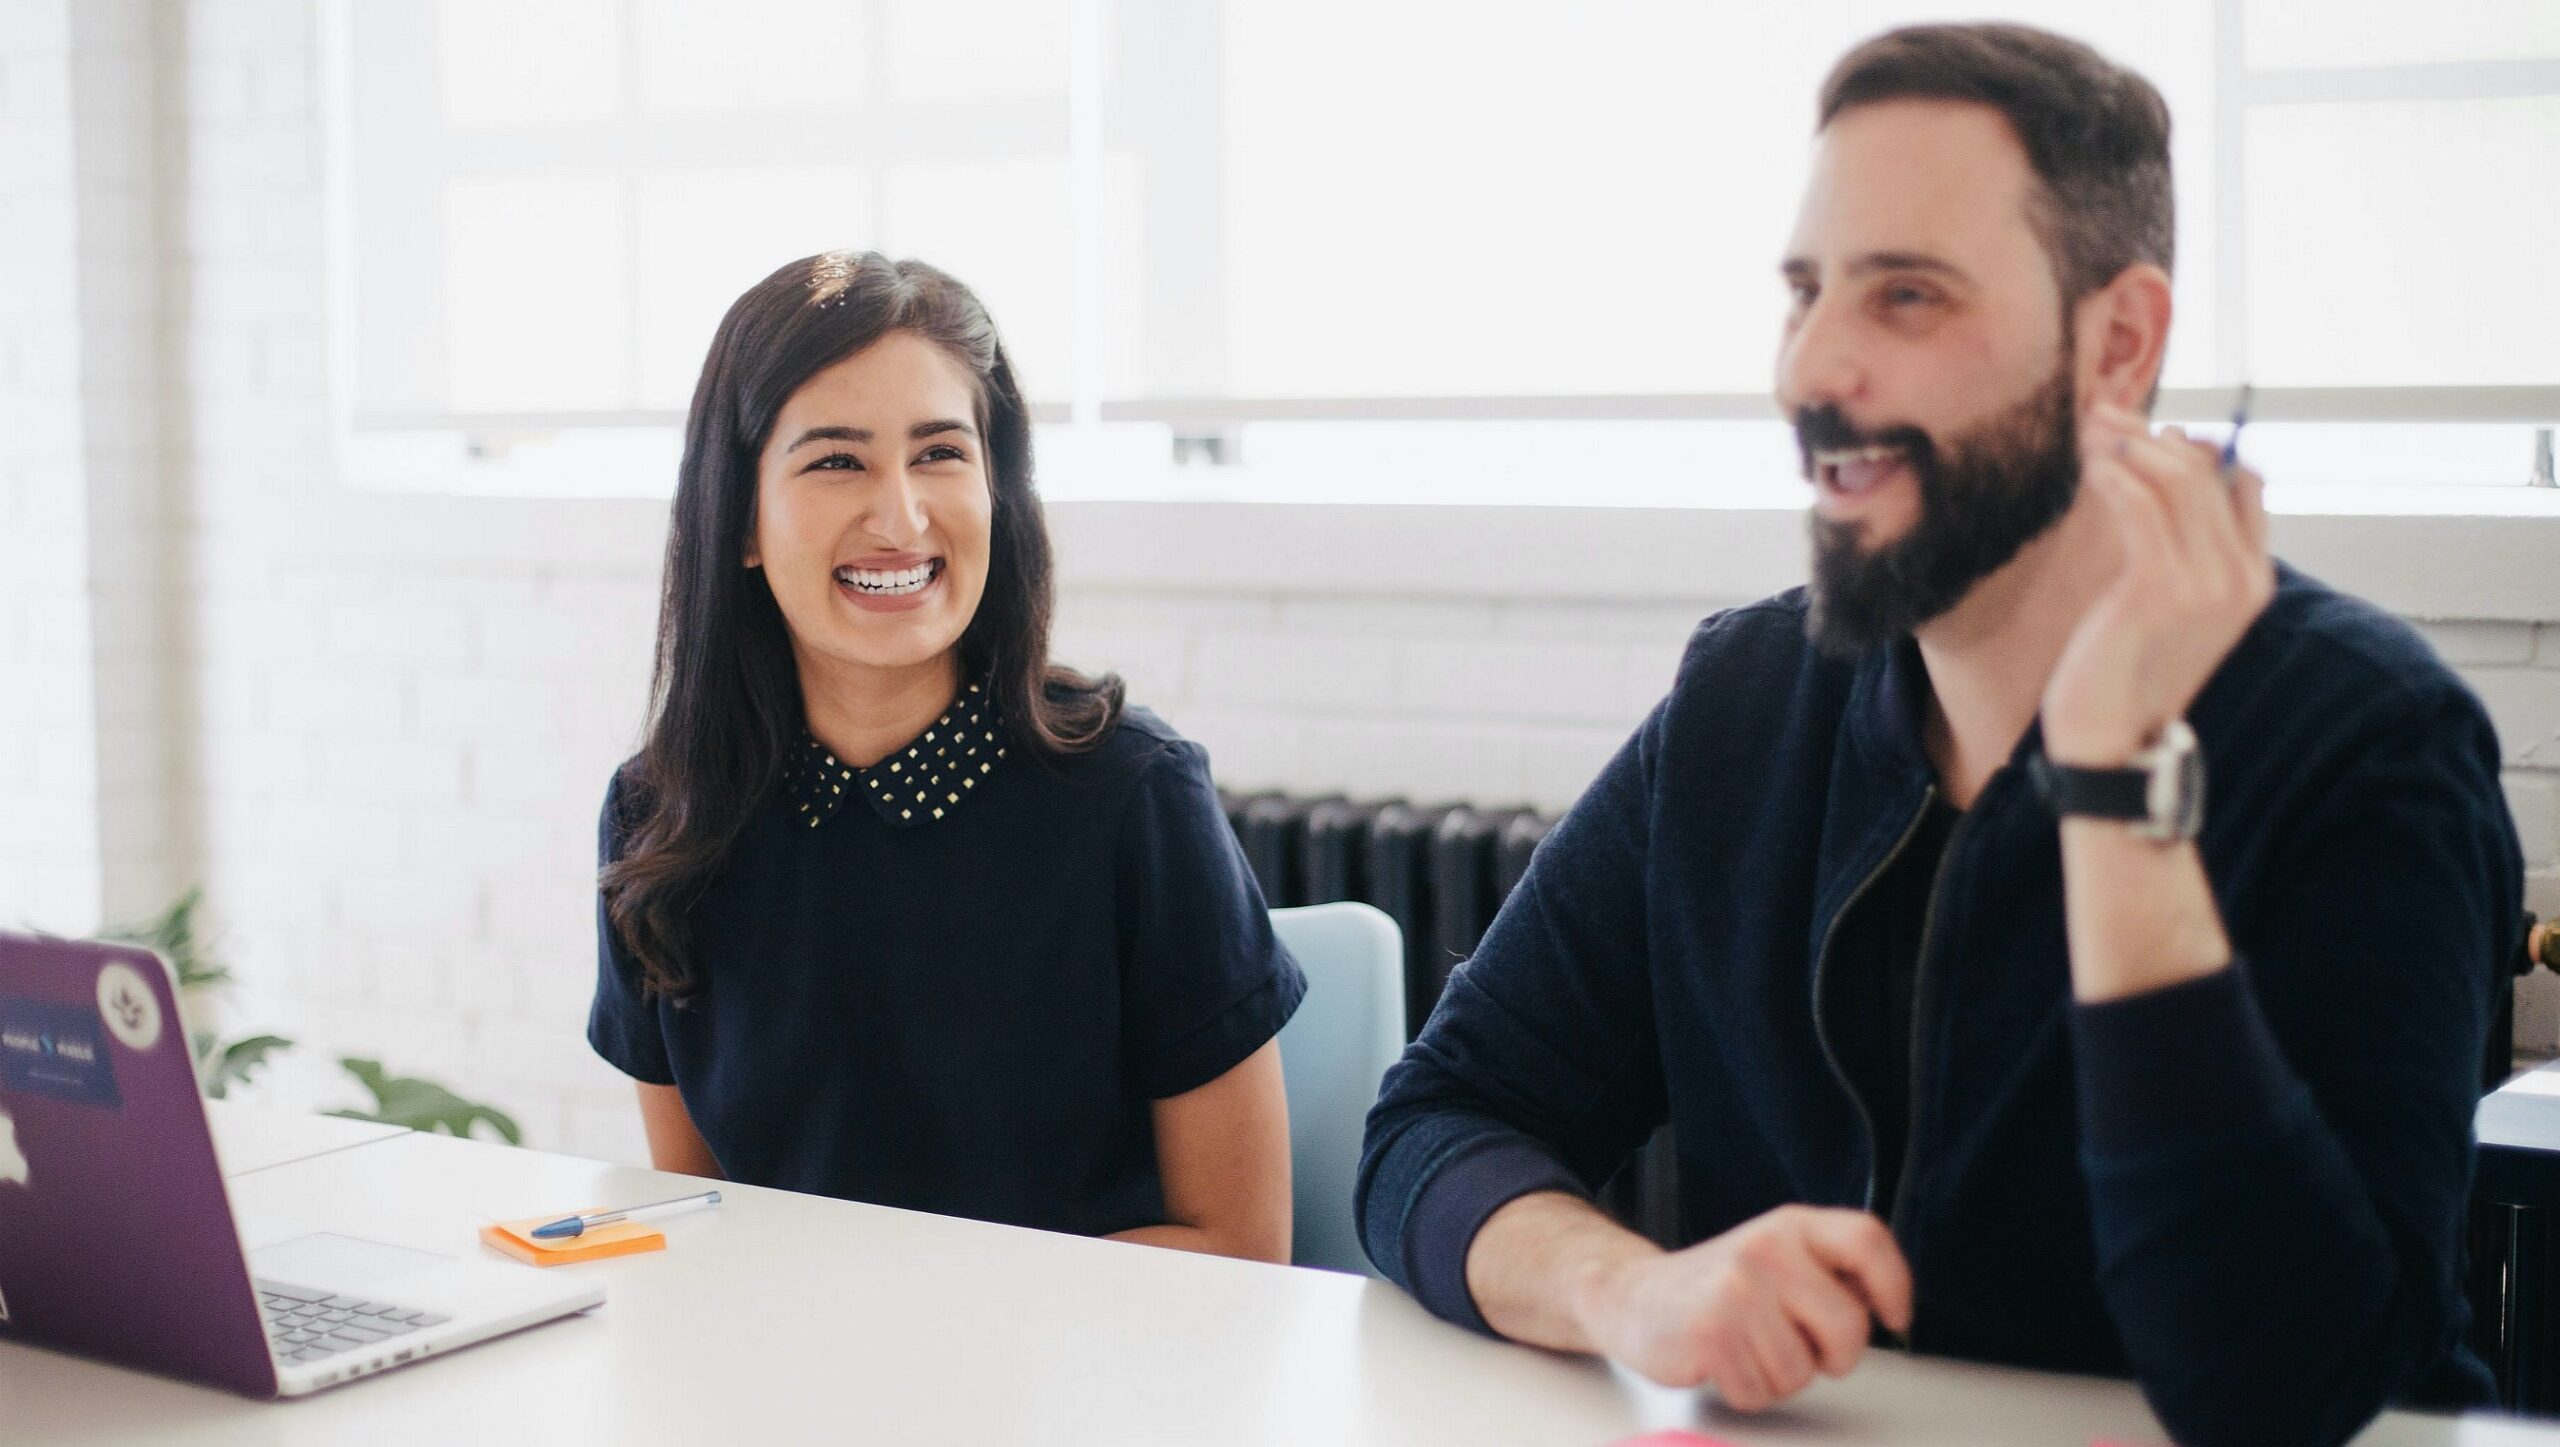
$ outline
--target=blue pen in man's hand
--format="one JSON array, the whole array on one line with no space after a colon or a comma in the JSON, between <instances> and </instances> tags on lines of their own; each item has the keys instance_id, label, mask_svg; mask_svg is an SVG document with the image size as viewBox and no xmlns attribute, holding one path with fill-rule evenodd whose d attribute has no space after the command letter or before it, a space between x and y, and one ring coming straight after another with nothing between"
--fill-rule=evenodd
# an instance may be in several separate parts
<instances>
[{"instance_id":1,"label":"blue pen in man's hand","mask_svg":"<svg viewBox=\"0 0 2560 1447\"><path fill-rule=\"evenodd\" d=\"M2248 419L2253 393L2253 385L2244 382L2240 389L2229 433L2219 455L2219 470L2227 482L2238 465L2237 446L2241 432Z\"/></svg>"},{"instance_id":2,"label":"blue pen in man's hand","mask_svg":"<svg viewBox=\"0 0 2560 1447\"><path fill-rule=\"evenodd\" d=\"M589 1230L620 1223L644 1221L719 1204L722 1194L716 1189L696 1195L592 1214L571 1216L533 1228L529 1235L536 1240L553 1240L575 1238Z\"/></svg>"}]
</instances>

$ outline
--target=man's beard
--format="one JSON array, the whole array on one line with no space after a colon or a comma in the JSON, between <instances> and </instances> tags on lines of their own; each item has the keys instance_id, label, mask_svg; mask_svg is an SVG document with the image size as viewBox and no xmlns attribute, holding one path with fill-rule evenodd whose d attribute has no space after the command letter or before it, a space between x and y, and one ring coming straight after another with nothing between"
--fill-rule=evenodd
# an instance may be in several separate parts
<instances>
[{"instance_id":1,"label":"man's beard","mask_svg":"<svg viewBox=\"0 0 2560 1447\"><path fill-rule=\"evenodd\" d=\"M1834 405L1799 410L1795 424L1807 478L1812 479L1815 452L1878 445L1899 448L1919 490L1919 515L1903 538L1872 552L1860 549L1859 526L1812 515L1813 558L1807 635L1826 654L1849 658L1909 634L1955 607L1979 580L2006 564L2070 510L2078 485L2076 405L2067 358L2050 380L2013 409L1960 437L1941 453L1927 433L1908 425L1861 433Z\"/></svg>"}]
</instances>

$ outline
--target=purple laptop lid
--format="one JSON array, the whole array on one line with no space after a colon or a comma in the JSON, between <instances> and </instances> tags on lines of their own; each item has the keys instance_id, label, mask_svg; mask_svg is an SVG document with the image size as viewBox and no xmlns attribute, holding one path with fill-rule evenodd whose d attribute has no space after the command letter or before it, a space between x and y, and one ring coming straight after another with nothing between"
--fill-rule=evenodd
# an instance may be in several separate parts
<instances>
[{"instance_id":1,"label":"purple laptop lid","mask_svg":"<svg viewBox=\"0 0 2560 1447\"><path fill-rule=\"evenodd\" d=\"M266 1398L279 1386L197 1088L169 971L156 956L138 949L0 933L0 1339L58 1348Z\"/></svg>"}]
</instances>

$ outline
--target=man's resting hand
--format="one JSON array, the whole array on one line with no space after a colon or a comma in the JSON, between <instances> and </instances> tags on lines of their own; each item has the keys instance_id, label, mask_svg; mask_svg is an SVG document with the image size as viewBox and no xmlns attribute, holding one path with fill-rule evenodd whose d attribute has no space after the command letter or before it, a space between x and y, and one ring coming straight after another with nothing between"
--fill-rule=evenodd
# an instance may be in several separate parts
<instances>
[{"instance_id":1,"label":"man's resting hand","mask_svg":"<svg viewBox=\"0 0 2560 1447\"><path fill-rule=\"evenodd\" d=\"M1727 1404L1742 1411L1759 1411L1797 1394L1819 1373L1841 1377L1855 1365L1869 1342L1871 1320L1898 1332L1908 1329L1912 1299L1911 1274L1895 1240L1877 1217L1864 1211L1792 1205L1775 1209L1725 1233L1677 1252L1597 1259L1570 1280L1570 1311L1589 1347L1666 1386L1687 1387L1712 1383Z\"/></svg>"}]
</instances>

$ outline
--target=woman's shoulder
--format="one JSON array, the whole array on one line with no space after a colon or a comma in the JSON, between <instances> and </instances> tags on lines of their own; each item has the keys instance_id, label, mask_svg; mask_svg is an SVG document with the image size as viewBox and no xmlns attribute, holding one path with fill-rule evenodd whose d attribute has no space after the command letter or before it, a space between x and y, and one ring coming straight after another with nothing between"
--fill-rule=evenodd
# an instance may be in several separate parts
<instances>
[{"instance_id":1,"label":"woman's shoulder","mask_svg":"<svg viewBox=\"0 0 2560 1447\"><path fill-rule=\"evenodd\" d=\"M1199 747L1187 739L1151 708L1138 704L1127 704L1122 710L1110 739L1106 740L1105 747L1117 746L1144 757L1150 757L1176 747L1187 746L1195 750Z\"/></svg>"},{"instance_id":2,"label":"woman's shoulder","mask_svg":"<svg viewBox=\"0 0 2560 1447\"><path fill-rule=\"evenodd\" d=\"M1206 752L1151 709L1133 704L1124 706L1110 732L1090 749L1056 756L1051 762L1054 772L1073 784L1110 791L1207 786L1208 768Z\"/></svg>"},{"instance_id":3,"label":"woman's shoulder","mask_svg":"<svg viewBox=\"0 0 2560 1447\"><path fill-rule=\"evenodd\" d=\"M599 857L608 863L619 858L624 838L636 822L641 801L635 781L642 761L636 754L615 767L609 775L603 792L597 825Z\"/></svg>"}]
</instances>

